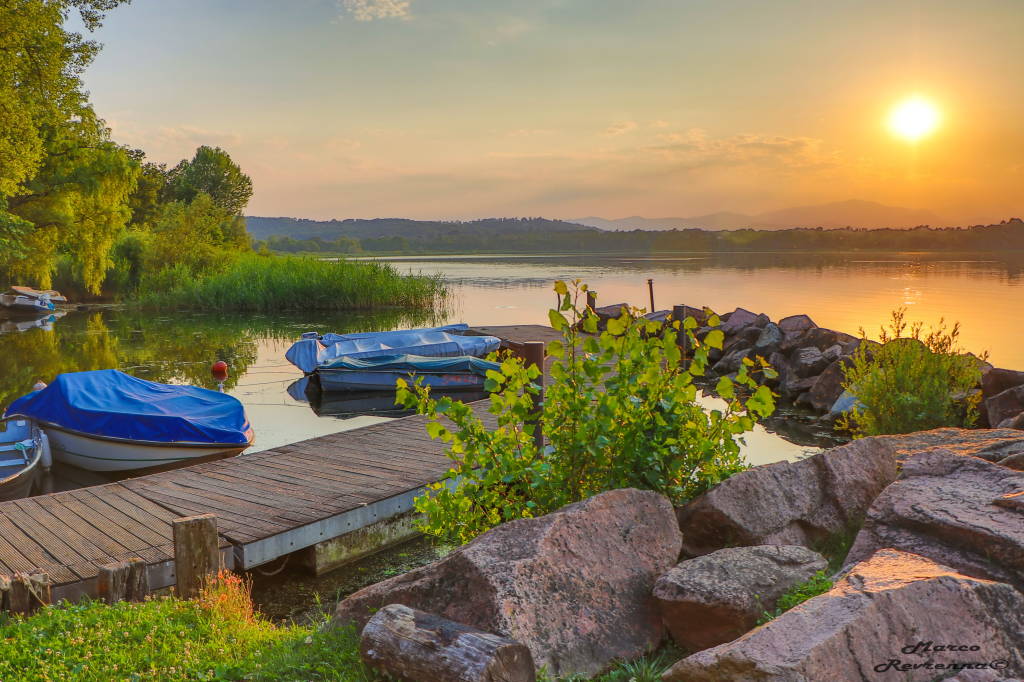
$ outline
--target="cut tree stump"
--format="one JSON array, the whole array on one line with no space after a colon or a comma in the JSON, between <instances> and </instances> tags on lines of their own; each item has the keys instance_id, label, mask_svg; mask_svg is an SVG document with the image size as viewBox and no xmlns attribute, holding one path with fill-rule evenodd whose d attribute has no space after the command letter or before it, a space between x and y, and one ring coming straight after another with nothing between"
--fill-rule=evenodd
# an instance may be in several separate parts
<instances>
[{"instance_id":1,"label":"cut tree stump","mask_svg":"<svg viewBox=\"0 0 1024 682\"><path fill-rule=\"evenodd\" d=\"M369 620L362 633L360 647L362 658L368 665L399 679L410 682L532 682L536 680L533 660L529 649L520 643L399 604L392 604L381 609Z\"/></svg>"},{"instance_id":2,"label":"cut tree stump","mask_svg":"<svg viewBox=\"0 0 1024 682\"><path fill-rule=\"evenodd\" d=\"M109 604L124 600L131 601L143 601L148 591L148 575L146 562L140 558L132 558L126 561L115 562L99 566L97 577L97 596L104 601Z\"/></svg>"},{"instance_id":3,"label":"cut tree stump","mask_svg":"<svg viewBox=\"0 0 1024 682\"><path fill-rule=\"evenodd\" d=\"M216 516L212 514L201 515L179 518L172 521L175 557L176 586L178 598L191 599L198 595L201 588L209 579L219 571L219 552Z\"/></svg>"}]
</instances>

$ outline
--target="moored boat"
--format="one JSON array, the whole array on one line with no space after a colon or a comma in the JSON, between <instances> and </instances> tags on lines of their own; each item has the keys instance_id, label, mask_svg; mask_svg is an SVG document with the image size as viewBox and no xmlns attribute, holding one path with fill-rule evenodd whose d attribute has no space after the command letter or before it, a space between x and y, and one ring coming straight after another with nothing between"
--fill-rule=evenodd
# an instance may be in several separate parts
<instances>
[{"instance_id":1,"label":"moored boat","mask_svg":"<svg viewBox=\"0 0 1024 682\"><path fill-rule=\"evenodd\" d=\"M132 377L117 370L97 370L61 374L48 386L16 400L5 412L5 416L17 416L34 421L48 437L55 461L94 471L125 471L167 467L237 455L252 444L254 435L241 403L234 397L198 387L161 384Z\"/></svg>"},{"instance_id":2,"label":"moored boat","mask_svg":"<svg viewBox=\"0 0 1024 682\"><path fill-rule=\"evenodd\" d=\"M35 297L9 292L4 294L0 294L0 305L13 312L22 313L46 313L54 310L55 306L50 299L43 297Z\"/></svg>"},{"instance_id":3,"label":"moored boat","mask_svg":"<svg viewBox=\"0 0 1024 682\"><path fill-rule=\"evenodd\" d=\"M16 286L11 286L8 293L39 299L46 299L54 303L66 303L67 299L59 291L53 290L37 290L30 287Z\"/></svg>"},{"instance_id":4,"label":"moored boat","mask_svg":"<svg viewBox=\"0 0 1024 682\"><path fill-rule=\"evenodd\" d=\"M462 390L482 391L488 370L500 371L500 364L469 356L438 358L402 354L367 358L341 357L324 363L317 367L316 373L322 390L326 392L359 391L394 391L398 379L404 379L410 383L418 382L425 386L449 391Z\"/></svg>"},{"instance_id":5,"label":"moored boat","mask_svg":"<svg viewBox=\"0 0 1024 682\"><path fill-rule=\"evenodd\" d=\"M0 501L5 501L23 498L31 494L33 484L40 466L44 450L42 433L27 419L0 419Z\"/></svg>"},{"instance_id":6,"label":"moored boat","mask_svg":"<svg viewBox=\"0 0 1024 682\"><path fill-rule=\"evenodd\" d=\"M372 332L348 334L325 334L307 333L286 352L286 359L307 373L312 373L320 366L340 358L367 359L385 356L410 355L433 358L471 357L482 357L498 349L501 342L497 337L462 335L469 327L463 323L440 327L384 332Z\"/></svg>"}]
</instances>

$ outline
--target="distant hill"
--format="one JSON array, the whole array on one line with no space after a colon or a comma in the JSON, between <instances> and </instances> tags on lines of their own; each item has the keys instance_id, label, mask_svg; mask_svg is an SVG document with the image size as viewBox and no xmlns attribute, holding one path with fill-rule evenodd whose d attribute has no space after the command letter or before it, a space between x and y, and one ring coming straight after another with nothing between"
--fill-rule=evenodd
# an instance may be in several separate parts
<instances>
[{"instance_id":1,"label":"distant hill","mask_svg":"<svg viewBox=\"0 0 1024 682\"><path fill-rule=\"evenodd\" d=\"M441 238L453 238L461 235L482 237L500 235L563 232L595 232L597 228L570 222L540 218L497 218L468 221L423 221L393 218L332 220L322 221L284 217L253 217L246 217L247 229L254 239L266 239L271 236L288 237L299 240L320 239L324 241L334 241L341 237L358 239L403 238L412 241L429 241Z\"/></svg>"},{"instance_id":2,"label":"distant hill","mask_svg":"<svg viewBox=\"0 0 1024 682\"><path fill-rule=\"evenodd\" d=\"M795 207L751 215L729 212L723 212L685 218L669 218L653 219L636 216L614 220L597 217L580 218L574 222L606 230L664 230L679 229L731 230L749 228L768 230L823 227L827 229L846 227L877 229L883 228L906 229L921 225L940 226L943 220L930 211L889 206L875 202L859 200L850 200L810 206Z\"/></svg>"}]
</instances>

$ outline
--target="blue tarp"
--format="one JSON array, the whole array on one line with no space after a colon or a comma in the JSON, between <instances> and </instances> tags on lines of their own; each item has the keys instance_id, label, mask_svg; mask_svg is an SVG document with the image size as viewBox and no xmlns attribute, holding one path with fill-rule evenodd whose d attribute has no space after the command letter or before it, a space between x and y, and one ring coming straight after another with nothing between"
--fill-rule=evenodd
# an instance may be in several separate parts
<instances>
[{"instance_id":1,"label":"blue tarp","mask_svg":"<svg viewBox=\"0 0 1024 682\"><path fill-rule=\"evenodd\" d=\"M488 370L500 371L501 364L473 357L436 358L405 354L383 356L367 359L342 357L323 364L319 369L332 370L376 371L390 371L414 373L469 373L484 376Z\"/></svg>"},{"instance_id":2,"label":"blue tarp","mask_svg":"<svg viewBox=\"0 0 1024 682\"><path fill-rule=\"evenodd\" d=\"M483 356L498 349L501 339L489 336L459 336L441 330L457 328L462 329L466 325L451 325L445 328L365 333L345 335L327 334L319 339L305 337L293 345L286 353L286 359L307 373L315 371L320 365L342 357L365 359L376 357L408 354L427 357Z\"/></svg>"},{"instance_id":3,"label":"blue tarp","mask_svg":"<svg viewBox=\"0 0 1024 682\"><path fill-rule=\"evenodd\" d=\"M250 443L252 431L241 403L235 397L198 387L161 384L136 378L115 369L60 374L48 387L21 397L7 408L5 416L18 415L83 433L121 439L167 443L241 444Z\"/></svg>"}]
</instances>

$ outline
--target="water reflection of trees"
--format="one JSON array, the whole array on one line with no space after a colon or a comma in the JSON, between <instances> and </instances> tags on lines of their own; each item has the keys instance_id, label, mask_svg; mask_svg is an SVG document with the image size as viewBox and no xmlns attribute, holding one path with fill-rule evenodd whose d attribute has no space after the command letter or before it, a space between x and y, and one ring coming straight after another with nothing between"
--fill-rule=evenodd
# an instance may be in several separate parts
<instances>
[{"instance_id":1,"label":"water reflection of trees","mask_svg":"<svg viewBox=\"0 0 1024 682\"><path fill-rule=\"evenodd\" d=\"M270 340L291 341L307 330L346 332L385 330L437 322L430 313L416 315L395 311L358 314L297 314L276 316L205 314L156 314L130 310L111 310L72 313L54 323L52 331L38 328L16 333L0 334L0 405L5 405L30 390L36 381L51 381L59 373L98 369L117 368L140 378L165 383L185 383L216 389L216 383L210 375L210 363L224 359L231 367L231 375L224 386L229 390L256 360L260 342Z\"/></svg>"}]
</instances>

